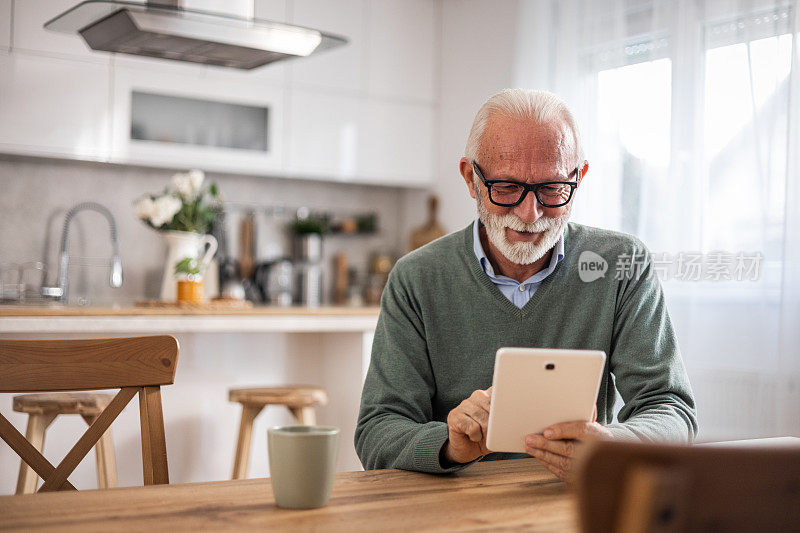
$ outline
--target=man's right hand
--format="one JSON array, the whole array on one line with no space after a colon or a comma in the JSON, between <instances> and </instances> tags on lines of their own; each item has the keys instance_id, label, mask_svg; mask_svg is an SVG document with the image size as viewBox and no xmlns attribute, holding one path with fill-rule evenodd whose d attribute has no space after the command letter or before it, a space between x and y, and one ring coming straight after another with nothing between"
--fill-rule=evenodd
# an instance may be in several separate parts
<instances>
[{"instance_id":1,"label":"man's right hand","mask_svg":"<svg viewBox=\"0 0 800 533\"><path fill-rule=\"evenodd\" d=\"M491 395L491 387L488 389L475 391L448 414L447 420L448 428L448 440L445 445L444 456L448 461L456 463L467 463L491 452L486 447L486 442Z\"/></svg>"}]
</instances>

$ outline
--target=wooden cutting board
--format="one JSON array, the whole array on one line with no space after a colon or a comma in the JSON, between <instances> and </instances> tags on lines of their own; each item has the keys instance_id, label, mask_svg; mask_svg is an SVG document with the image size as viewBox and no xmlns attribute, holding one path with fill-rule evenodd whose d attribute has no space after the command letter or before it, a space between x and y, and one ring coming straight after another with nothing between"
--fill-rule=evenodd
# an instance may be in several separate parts
<instances>
[{"instance_id":1,"label":"wooden cutting board","mask_svg":"<svg viewBox=\"0 0 800 533\"><path fill-rule=\"evenodd\" d=\"M441 237L447 233L438 222L437 218L438 202L438 198L433 195L429 197L428 213L429 217L427 222L413 231L410 238L410 247L409 251L416 249L432 241Z\"/></svg>"},{"instance_id":2,"label":"wooden cutting board","mask_svg":"<svg viewBox=\"0 0 800 533\"><path fill-rule=\"evenodd\" d=\"M139 301L134 303L135 307L157 308L166 309L194 309L211 310L218 309L222 310L227 309L232 309L253 308L253 303L245 300L225 299L220 298L211 300L207 302L198 303L155 300Z\"/></svg>"}]
</instances>

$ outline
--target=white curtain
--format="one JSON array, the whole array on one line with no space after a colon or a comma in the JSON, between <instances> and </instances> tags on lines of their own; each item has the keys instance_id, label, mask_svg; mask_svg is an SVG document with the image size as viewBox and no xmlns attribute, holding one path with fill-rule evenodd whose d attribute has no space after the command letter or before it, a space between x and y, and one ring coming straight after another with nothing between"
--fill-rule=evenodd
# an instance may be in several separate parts
<instances>
[{"instance_id":1,"label":"white curtain","mask_svg":"<svg viewBox=\"0 0 800 533\"><path fill-rule=\"evenodd\" d=\"M542 60L536 79L524 79L530 68L519 68L518 85L547 88L563 96L575 111L582 130L590 171L576 200L574 221L632 233L648 244L659 272L698 403L702 441L800 434L800 112L800 53L798 49L799 1L729 0L560 0L523 3L517 33L524 37L527 28L542 28L542 16L550 21L546 50L530 46L520 37L516 65Z\"/></svg>"}]
</instances>

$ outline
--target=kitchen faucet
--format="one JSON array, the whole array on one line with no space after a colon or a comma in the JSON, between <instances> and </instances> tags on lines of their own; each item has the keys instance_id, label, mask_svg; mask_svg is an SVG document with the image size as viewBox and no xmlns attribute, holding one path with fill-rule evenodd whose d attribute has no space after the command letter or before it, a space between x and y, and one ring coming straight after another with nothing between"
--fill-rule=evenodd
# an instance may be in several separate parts
<instances>
[{"instance_id":1,"label":"kitchen faucet","mask_svg":"<svg viewBox=\"0 0 800 533\"><path fill-rule=\"evenodd\" d=\"M122 266L120 260L116 225L112 214L107 208L97 202L83 202L71 208L66 214L63 225L59 258L58 286L42 287L42 296L51 297L65 303L67 302L69 256L67 249L70 223L77 213L84 210L92 210L104 215L109 224L113 251L111 263L110 286L114 288L122 287Z\"/></svg>"}]
</instances>

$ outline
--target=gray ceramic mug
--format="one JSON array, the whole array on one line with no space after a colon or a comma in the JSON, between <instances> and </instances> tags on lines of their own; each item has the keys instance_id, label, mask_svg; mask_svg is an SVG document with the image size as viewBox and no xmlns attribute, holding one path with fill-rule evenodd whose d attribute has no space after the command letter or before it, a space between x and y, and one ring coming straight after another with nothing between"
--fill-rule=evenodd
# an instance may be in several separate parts
<instances>
[{"instance_id":1,"label":"gray ceramic mug","mask_svg":"<svg viewBox=\"0 0 800 533\"><path fill-rule=\"evenodd\" d=\"M268 429L268 451L271 481L276 504L280 507L292 509L310 509L325 506L330 496L336 470L336 462L338 449L339 429L331 426L298 426L275 426Z\"/></svg>"}]
</instances>

